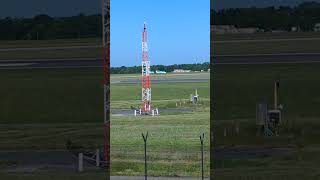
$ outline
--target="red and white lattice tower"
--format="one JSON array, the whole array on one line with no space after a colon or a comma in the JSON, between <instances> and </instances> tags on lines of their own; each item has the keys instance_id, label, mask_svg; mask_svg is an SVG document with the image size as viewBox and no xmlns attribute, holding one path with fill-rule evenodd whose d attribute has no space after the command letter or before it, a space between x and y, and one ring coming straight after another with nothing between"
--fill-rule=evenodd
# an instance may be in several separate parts
<instances>
[{"instance_id":1,"label":"red and white lattice tower","mask_svg":"<svg viewBox=\"0 0 320 180\"><path fill-rule=\"evenodd\" d=\"M152 110L151 109L151 89L150 70L150 62L148 58L148 53L147 36L147 32L146 23L144 23L144 29L142 35L142 105L141 110L143 114L150 114Z\"/></svg>"}]
</instances>

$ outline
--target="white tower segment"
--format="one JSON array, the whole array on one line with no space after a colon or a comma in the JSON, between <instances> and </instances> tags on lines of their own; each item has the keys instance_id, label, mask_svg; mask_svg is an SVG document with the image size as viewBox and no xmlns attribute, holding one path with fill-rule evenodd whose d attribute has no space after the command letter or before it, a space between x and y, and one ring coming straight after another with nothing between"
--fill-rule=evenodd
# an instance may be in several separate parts
<instances>
[{"instance_id":1,"label":"white tower segment","mask_svg":"<svg viewBox=\"0 0 320 180\"><path fill-rule=\"evenodd\" d=\"M146 114L150 114L151 112L151 89L150 70L150 63L148 55L147 35L147 30L146 23L144 23L144 29L142 35L142 108L141 108L143 113Z\"/></svg>"}]
</instances>

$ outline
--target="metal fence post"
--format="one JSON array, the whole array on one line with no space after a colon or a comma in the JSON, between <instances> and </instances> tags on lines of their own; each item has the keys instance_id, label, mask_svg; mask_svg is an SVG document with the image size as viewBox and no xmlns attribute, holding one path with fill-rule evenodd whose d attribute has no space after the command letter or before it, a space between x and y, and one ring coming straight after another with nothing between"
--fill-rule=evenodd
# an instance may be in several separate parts
<instances>
[{"instance_id":1,"label":"metal fence post","mask_svg":"<svg viewBox=\"0 0 320 180\"><path fill-rule=\"evenodd\" d=\"M204 134L203 132L201 136L200 134L201 149L201 172L202 180L204 180L204 153L203 150L204 152L204 148L203 145L204 147L203 141L204 143Z\"/></svg>"},{"instance_id":2,"label":"metal fence post","mask_svg":"<svg viewBox=\"0 0 320 180\"><path fill-rule=\"evenodd\" d=\"M145 136L142 132L142 136L144 141L144 151L145 165L145 180L147 180L147 146L148 132L147 132Z\"/></svg>"},{"instance_id":3,"label":"metal fence post","mask_svg":"<svg viewBox=\"0 0 320 180\"><path fill-rule=\"evenodd\" d=\"M100 167L100 151L98 148L96 151L96 167Z\"/></svg>"},{"instance_id":4,"label":"metal fence post","mask_svg":"<svg viewBox=\"0 0 320 180\"><path fill-rule=\"evenodd\" d=\"M83 153L79 153L78 156L78 171L81 172L83 171Z\"/></svg>"}]
</instances>

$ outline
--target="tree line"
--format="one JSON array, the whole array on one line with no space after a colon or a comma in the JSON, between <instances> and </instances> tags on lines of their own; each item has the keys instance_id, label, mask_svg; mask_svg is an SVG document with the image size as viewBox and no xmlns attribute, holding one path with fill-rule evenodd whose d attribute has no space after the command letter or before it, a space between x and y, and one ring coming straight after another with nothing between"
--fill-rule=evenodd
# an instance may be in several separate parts
<instances>
[{"instance_id":1,"label":"tree line","mask_svg":"<svg viewBox=\"0 0 320 180\"><path fill-rule=\"evenodd\" d=\"M193 71L202 71L200 70L208 71L209 68L210 70L210 63L208 62L204 62L206 63L188 64L177 64L165 66L166 65L154 65L150 67L151 71L155 71L157 70L159 71L172 72L176 69L190 70ZM130 67L123 66L119 67L111 67L110 69L110 73L113 74L130 74L141 73L141 66L136 66Z\"/></svg>"},{"instance_id":2,"label":"tree line","mask_svg":"<svg viewBox=\"0 0 320 180\"><path fill-rule=\"evenodd\" d=\"M283 6L277 7L255 8L257 7L245 8L236 8L224 9L216 11L211 9L211 25L233 25L238 28L255 27L262 29L266 31L279 30L290 31L292 27L296 27L303 31L313 31L314 26L316 23L320 23L320 3L314 2L305 2L295 7Z\"/></svg>"},{"instance_id":3,"label":"tree line","mask_svg":"<svg viewBox=\"0 0 320 180\"><path fill-rule=\"evenodd\" d=\"M8 17L0 18L0 40L30 40L65 39L76 38L101 37L101 15L87 15L80 13L80 15L68 17L53 17L43 14L37 15L32 18L24 18ZM315 24L320 22L320 3L314 2L305 2L295 7L283 6L277 7L255 8L257 7L247 8L236 8L217 10L219 11L211 10L211 25L234 25L239 28L248 27L257 27L266 31L277 30L289 30L293 27L297 27L303 31L312 31Z\"/></svg>"},{"instance_id":4,"label":"tree line","mask_svg":"<svg viewBox=\"0 0 320 180\"><path fill-rule=\"evenodd\" d=\"M80 14L76 16L68 17L51 17L45 14L41 14L36 16L32 18L18 18L6 17L0 19L0 40L31 40L64 39L79 38L96 37L101 37L102 32L101 27L101 15L88 15Z\"/></svg>"}]
</instances>

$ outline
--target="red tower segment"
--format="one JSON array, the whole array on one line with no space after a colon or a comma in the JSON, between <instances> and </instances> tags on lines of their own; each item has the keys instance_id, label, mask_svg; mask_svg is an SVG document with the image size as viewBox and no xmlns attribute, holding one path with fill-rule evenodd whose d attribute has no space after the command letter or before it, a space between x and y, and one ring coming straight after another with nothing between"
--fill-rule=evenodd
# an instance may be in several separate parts
<instances>
[{"instance_id":1,"label":"red tower segment","mask_svg":"<svg viewBox=\"0 0 320 180\"><path fill-rule=\"evenodd\" d=\"M143 114L149 114L151 111L151 87L150 68L150 62L148 56L147 34L147 28L145 22L144 25L144 29L142 35L142 107L141 109Z\"/></svg>"}]
</instances>

